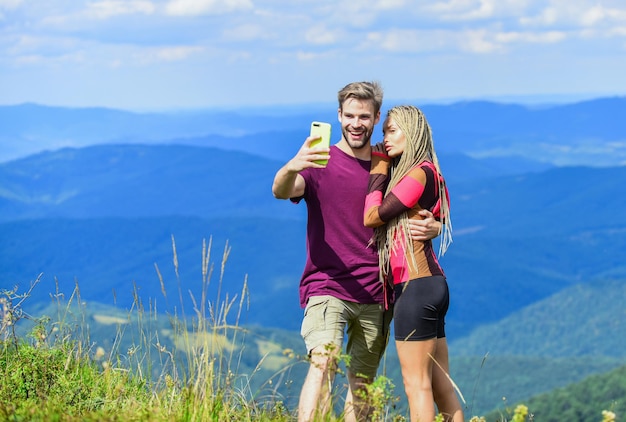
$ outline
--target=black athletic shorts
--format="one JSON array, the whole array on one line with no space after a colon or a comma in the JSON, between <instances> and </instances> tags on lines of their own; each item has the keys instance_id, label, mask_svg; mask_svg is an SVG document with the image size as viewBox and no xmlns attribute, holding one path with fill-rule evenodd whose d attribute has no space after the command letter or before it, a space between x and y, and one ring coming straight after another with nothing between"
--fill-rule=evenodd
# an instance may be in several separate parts
<instances>
[{"instance_id":1,"label":"black athletic shorts","mask_svg":"<svg viewBox=\"0 0 626 422\"><path fill-rule=\"evenodd\" d=\"M395 339L399 341L407 340L414 341L445 337L445 318L449 305L449 291L445 276L431 276L416 279L395 285L394 323Z\"/></svg>"}]
</instances>

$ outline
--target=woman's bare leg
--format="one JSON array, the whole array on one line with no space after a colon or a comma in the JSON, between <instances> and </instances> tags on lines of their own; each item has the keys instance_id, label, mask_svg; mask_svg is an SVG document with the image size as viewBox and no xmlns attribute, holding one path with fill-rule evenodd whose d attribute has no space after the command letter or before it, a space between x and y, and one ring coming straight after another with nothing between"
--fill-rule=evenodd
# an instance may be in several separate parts
<instances>
[{"instance_id":1,"label":"woman's bare leg","mask_svg":"<svg viewBox=\"0 0 626 422\"><path fill-rule=\"evenodd\" d=\"M437 344L434 356L436 362L433 367L432 372L433 395L439 411L445 417L444 421L459 422L464 422L464 417L463 410L453 385L447 375L449 372L449 364L448 349L446 337L437 339Z\"/></svg>"},{"instance_id":2,"label":"woman's bare leg","mask_svg":"<svg viewBox=\"0 0 626 422\"><path fill-rule=\"evenodd\" d=\"M435 351L437 346L437 339L433 339L418 341L402 341L396 340L396 346L401 367L404 386L408 401L410 413L410 418L411 422L432 422L435 418L435 409L432 385L433 361L431 357L435 355Z\"/></svg>"}]
</instances>

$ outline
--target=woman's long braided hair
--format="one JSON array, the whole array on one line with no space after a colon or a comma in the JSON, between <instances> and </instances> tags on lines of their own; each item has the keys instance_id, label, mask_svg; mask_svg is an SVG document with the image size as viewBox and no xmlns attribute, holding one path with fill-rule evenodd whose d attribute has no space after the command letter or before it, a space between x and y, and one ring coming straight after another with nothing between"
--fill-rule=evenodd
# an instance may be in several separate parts
<instances>
[{"instance_id":1,"label":"woman's long braided hair","mask_svg":"<svg viewBox=\"0 0 626 422\"><path fill-rule=\"evenodd\" d=\"M452 229L447 191L433 143L431 129L422 111L414 106L403 105L391 108L387 114L387 119L391 118L404 134L406 139L405 150L401 155L392 159L390 167L389 183L384 196L386 196L409 171L419 164L425 161L431 161L438 173L438 190L440 198L440 215L443 226L439 251L439 256L443 255L452 241ZM390 253L396 239L404 239L408 251L408 255L412 257L414 267L418 269L413 252L413 243L410 239L410 234L407 211L400 215L386 224L375 229L375 237L379 253L380 266L382 274L388 274Z\"/></svg>"}]
</instances>

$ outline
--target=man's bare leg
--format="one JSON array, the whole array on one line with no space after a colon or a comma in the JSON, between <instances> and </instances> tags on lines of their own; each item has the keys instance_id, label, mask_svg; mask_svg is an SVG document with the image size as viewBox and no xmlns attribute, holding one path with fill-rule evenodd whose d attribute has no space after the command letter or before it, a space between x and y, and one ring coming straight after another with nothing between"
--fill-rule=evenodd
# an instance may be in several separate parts
<instances>
[{"instance_id":1,"label":"man's bare leg","mask_svg":"<svg viewBox=\"0 0 626 422\"><path fill-rule=\"evenodd\" d=\"M344 414L345 422L354 422L367 420L371 411L370 405L368 404L366 394L367 394L366 385L371 384L373 380L368 378L357 376L349 370L347 372L347 376L349 383L344 409Z\"/></svg>"},{"instance_id":2,"label":"man's bare leg","mask_svg":"<svg viewBox=\"0 0 626 422\"><path fill-rule=\"evenodd\" d=\"M317 415L322 416L327 415L331 408L331 389L336 370L336 358L337 352L333 350L333 346L319 346L311 351L311 363L301 391L298 409L298 422L308 422L313 420Z\"/></svg>"}]
</instances>

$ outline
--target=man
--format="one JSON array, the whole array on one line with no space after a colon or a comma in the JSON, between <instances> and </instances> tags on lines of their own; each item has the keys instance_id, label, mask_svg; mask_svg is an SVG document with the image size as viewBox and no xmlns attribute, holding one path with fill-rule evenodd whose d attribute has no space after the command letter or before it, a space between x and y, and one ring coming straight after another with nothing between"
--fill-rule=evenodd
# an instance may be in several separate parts
<instances>
[{"instance_id":1,"label":"man","mask_svg":"<svg viewBox=\"0 0 626 422\"><path fill-rule=\"evenodd\" d=\"M280 199L291 199L295 204L305 199L308 212L306 262L300 284L300 304L305 309L301 332L310 357L310 367L302 388L298 410L299 421L311 421L314 417L325 415L331 408L331 386L335 375L337 359L343 346L344 332L347 328L348 337L346 352L349 357L347 372L348 388L344 411L346 421L365 420L370 412L365 396L365 386L373 381L386 346L392 312L387 303L388 295L379 279L378 257L375 246L371 244L373 230L363 226L363 205L368 186L371 152L370 140L375 126L379 121L383 95L381 87L374 82L357 82L346 85L338 94L338 119L341 125L342 139L330 148L317 147L311 148L311 142L318 138L308 137L296 155L276 173L272 189L274 196ZM428 212L426 218L415 226L411 235L428 239L436 236L440 227ZM324 153L329 153L327 166L314 162L328 158Z\"/></svg>"}]
</instances>

